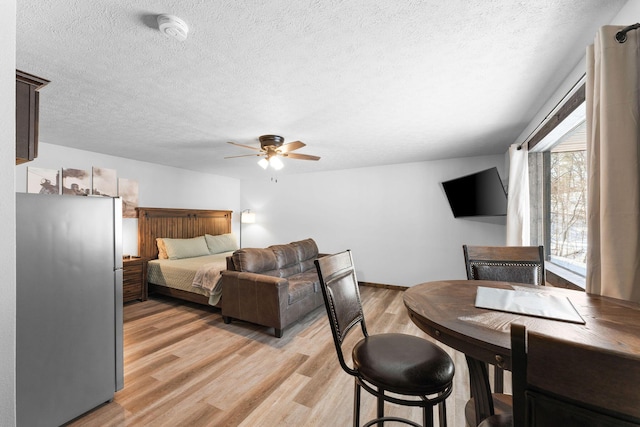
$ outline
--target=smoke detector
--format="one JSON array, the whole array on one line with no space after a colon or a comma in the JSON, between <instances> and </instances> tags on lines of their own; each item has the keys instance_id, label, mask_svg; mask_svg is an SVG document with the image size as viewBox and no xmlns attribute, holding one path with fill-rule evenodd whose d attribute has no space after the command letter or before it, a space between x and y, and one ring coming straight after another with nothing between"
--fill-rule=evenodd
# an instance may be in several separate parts
<instances>
[{"instance_id":1,"label":"smoke detector","mask_svg":"<svg viewBox=\"0 0 640 427\"><path fill-rule=\"evenodd\" d=\"M157 17L158 26L160 31L168 37L174 38L180 41L186 40L188 32L188 27L186 23L181 19L176 16L166 14L162 14Z\"/></svg>"}]
</instances>

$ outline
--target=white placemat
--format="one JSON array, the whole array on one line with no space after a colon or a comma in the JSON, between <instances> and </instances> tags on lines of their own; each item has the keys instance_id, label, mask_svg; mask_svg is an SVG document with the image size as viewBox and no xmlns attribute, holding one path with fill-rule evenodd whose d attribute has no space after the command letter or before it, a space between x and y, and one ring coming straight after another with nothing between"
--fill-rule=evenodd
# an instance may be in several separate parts
<instances>
[{"instance_id":1,"label":"white placemat","mask_svg":"<svg viewBox=\"0 0 640 427\"><path fill-rule=\"evenodd\" d=\"M567 296L552 295L547 293L478 287L475 303L476 307L527 315L582 324L586 323L577 311Z\"/></svg>"}]
</instances>

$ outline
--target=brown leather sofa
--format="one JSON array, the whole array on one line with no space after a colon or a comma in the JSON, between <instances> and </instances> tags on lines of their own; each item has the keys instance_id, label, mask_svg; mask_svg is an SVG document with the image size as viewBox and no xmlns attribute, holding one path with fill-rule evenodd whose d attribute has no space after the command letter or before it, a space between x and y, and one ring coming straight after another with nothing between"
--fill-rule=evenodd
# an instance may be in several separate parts
<instances>
[{"instance_id":1,"label":"brown leather sofa","mask_svg":"<svg viewBox=\"0 0 640 427\"><path fill-rule=\"evenodd\" d=\"M274 245L267 248L245 248L237 250L227 260L227 270L222 271L222 286L221 309L225 323L229 323L234 319L246 321L274 328L276 337L280 338L285 328L318 307L324 304L314 260L319 256L318 248L314 240L308 239L281 245Z\"/></svg>"}]
</instances>

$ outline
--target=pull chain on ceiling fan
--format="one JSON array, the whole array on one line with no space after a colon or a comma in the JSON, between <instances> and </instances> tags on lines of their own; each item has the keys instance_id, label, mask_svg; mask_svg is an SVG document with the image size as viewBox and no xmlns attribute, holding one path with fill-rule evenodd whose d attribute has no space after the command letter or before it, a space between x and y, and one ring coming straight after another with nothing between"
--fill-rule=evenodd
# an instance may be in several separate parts
<instances>
[{"instance_id":1,"label":"pull chain on ceiling fan","mask_svg":"<svg viewBox=\"0 0 640 427\"><path fill-rule=\"evenodd\" d=\"M243 157L257 156L264 157L257 163L265 170L269 165L276 170L282 169L284 165L281 160L280 157L302 160L312 160L317 161L321 157L305 154L291 153L307 145L300 141L295 141L284 144L284 138L277 135L263 135L259 137L260 144L260 148L250 146L229 141L228 143L234 145L258 151L259 153L227 157L224 159Z\"/></svg>"}]
</instances>

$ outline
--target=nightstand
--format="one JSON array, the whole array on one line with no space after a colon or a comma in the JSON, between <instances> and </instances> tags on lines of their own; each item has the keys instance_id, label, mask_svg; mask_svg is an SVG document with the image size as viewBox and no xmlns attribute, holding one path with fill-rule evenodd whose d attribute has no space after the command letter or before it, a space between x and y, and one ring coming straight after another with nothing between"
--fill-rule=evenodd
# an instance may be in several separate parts
<instances>
[{"instance_id":1,"label":"nightstand","mask_svg":"<svg viewBox=\"0 0 640 427\"><path fill-rule=\"evenodd\" d=\"M123 302L137 300L145 301L147 298L147 263L150 258L132 258L128 259L123 259Z\"/></svg>"}]
</instances>

